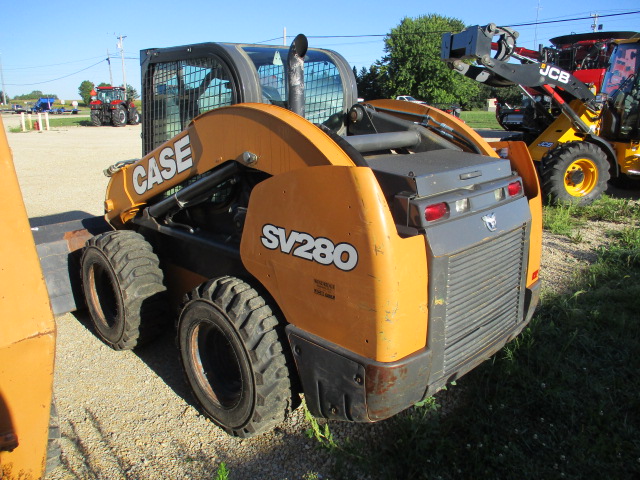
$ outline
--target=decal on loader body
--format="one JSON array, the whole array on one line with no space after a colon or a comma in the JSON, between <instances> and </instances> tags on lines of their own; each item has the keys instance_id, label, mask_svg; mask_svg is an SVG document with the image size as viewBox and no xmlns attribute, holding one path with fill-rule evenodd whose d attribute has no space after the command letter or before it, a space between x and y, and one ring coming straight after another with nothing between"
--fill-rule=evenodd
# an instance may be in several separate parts
<instances>
[{"instance_id":1,"label":"decal on loader body","mask_svg":"<svg viewBox=\"0 0 640 480\"><path fill-rule=\"evenodd\" d=\"M147 191L151 190L155 185L159 185L193 166L193 161L190 143L189 134L175 141L173 147L169 146L162 149L158 156L158 161L153 155L149 160L147 169L142 164L135 167L133 174L133 185L135 190L138 195L142 195Z\"/></svg>"},{"instance_id":2,"label":"decal on loader body","mask_svg":"<svg viewBox=\"0 0 640 480\"><path fill-rule=\"evenodd\" d=\"M288 254L324 265L335 265L339 270L350 271L354 269L358 261L358 254L356 249L353 245L346 243L335 244L332 240L324 237L314 237L310 234L293 230L287 235L286 228L265 224L262 230L261 242L265 248L272 250L278 249L283 253Z\"/></svg>"},{"instance_id":3,"label":"decal on loader body","mask_svg":"<svg viewBox=\"0 0 640 480\"><path fill-rule=\"evenodd\" d=\"M568 83L570 77L569 73L558 68L547 64L542 63L540 70L540 74L548 77L561 83Z\"/></svg>"}]
</instances>

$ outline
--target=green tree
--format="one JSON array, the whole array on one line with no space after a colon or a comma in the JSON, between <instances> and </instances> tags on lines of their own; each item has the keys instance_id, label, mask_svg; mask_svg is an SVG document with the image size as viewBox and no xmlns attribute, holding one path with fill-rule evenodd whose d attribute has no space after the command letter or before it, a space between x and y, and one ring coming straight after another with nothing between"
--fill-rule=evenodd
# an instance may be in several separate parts
<instances>
[{"instance_id":1,"label":"green tree","mask_svg":"<svg viewBox=\"0 0 640 480\"><path fill-rule=\"evenodd\" d=\"M42 93L44 92L37 90L35 90L30 93L21 95L14 97L14 100L28 100L37 99L41 97L52 97L57 98L57 95L46 95Z\"/></svg>"},{"instance_id":2,"label":"green tree","mask_svg":"<svg viewBox=\"0 0 640 480\"><path fill-rule=\"evenodd\" d=\"M85 105L89 105L91 98L91 92L94 88L94 83L88 80L84 80L80 85L78 89L78 93L82 100Z\"/></svg>"},{"instance_id":3,"label":"green tree","mask_svg":"<svg viewBox=\"0 0 640 480\"><path fill-rule=\"evenodd\" d=\"M136 89L134 88L129 84L127 84L126 92L127 94L127 99L130 100L135 100L139 98L139 95Z\"/></svg>"},{"instance_id":4,"label":"green tree","mask_svg":"<svg viewBox=\"0 0 640 480\"><path fill-rule=\"evenodd\" d=\"M384 89L389 96L410 95L426 101L431 104L460 104L465 108L480 90L478 83L466 78L450 69L440 58L440 47L442 34L446 32L460 32L465 25L459 20L434 14L430 14L414 18L405 17L398 26L392 29L385 39L385 56L381 62L381 70Z\"/></svg>"},{"instance_id":5,"label":"green tree","mask_svg":"<svg viewBox=\"0 0 640 480\"><path fill-rule=\"evenodd\" d=\"M384 98L387 96L384 94L382 74L379 63L370 66L368 70L363 66L356 78L358 92L358 96L366 100L370 100Z\"/></svg>"}]
</instances>

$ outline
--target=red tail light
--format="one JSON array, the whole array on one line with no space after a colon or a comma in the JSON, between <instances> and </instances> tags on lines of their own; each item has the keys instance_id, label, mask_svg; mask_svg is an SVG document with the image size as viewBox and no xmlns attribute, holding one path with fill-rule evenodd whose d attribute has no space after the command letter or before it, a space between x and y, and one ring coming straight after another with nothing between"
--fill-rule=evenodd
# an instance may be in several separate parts
<instances>
[{"instance_id":1,"label":"red tail light","mask_svg":"<svg viewBox=\"0 0 640 480\"><path fill-rule=\"evenodd\" d=\"M443 217L448 214L449 208L446 202L439 203L430 205L425 208L425 219L428 221L432 221L437 220Z\"/></svg>"},{"instance_id":2,"label":"red tail light","mask_svg":"<svg viewBox=\"0 0 640 480\"><path fill-rule=\"evenodd\" d=\"M515 181L517 182L513 182L508 185L508 193L510 197L520 194L522 191L522 185L520 181Z\"/></svg>"}]
</instances>

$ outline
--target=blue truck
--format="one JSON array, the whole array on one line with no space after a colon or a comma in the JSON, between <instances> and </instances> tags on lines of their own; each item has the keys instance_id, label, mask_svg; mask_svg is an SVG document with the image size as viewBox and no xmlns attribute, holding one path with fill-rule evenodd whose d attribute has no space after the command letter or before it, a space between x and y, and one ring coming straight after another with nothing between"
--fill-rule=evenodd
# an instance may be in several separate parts
<instances>
[{"instance_id":1,"label":"blue truck","mask_svg":"<svg viewBox=\"0 0 640 480\"><path fill-rule=\"evenodd\" d=\"M54 114L60 114L69 112L70 113L75 114L79 113L77 109L67 110L63 107L54 108L53 105L57 98L51 97L42 97L28 110L32 113L39 113L48 112Z\"/></svg>"},{"instance_id":2,"label":"blue truck","mask_svg":"<svg viewBox=\"0 0 640 480\"><path fill-rule=\"evenodd\" d=\"M50 112L56 99L52 97L41 97L30 109L32 113Z\"/></svg>"}]
</instances>

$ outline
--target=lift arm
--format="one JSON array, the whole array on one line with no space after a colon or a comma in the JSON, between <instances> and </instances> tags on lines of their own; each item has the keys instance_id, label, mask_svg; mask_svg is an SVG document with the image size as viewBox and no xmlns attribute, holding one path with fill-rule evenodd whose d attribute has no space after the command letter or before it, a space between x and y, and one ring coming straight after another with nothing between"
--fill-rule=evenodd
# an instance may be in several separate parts
<instances>
[{"instance_id":1,"label":"lift arm","mask_svg":"<svg viewBox=\"0 0 640 480\"><path fill-rule=\"evenodd\" d=\"M513 85L520 85L532 88L544 95L549 95L549 87L559 88L584 102L591 110L596 108L595 96L588 87L569 72L549 63L542 63L516 53L515 43L519 33L506 27L497 27L494 23L483 27L474 26L455 34L447 33L443 35L441 45L441 59L449 64L451 68L468 77L490 86L501 87ZM492 55L492 41L495 36L499 37L493 45L497 45L497 53ZM521 64L509 63L510 58L521 60ZM474 60L476 65L468 63L463 60Z\"/></svg>"}]
</instances>

